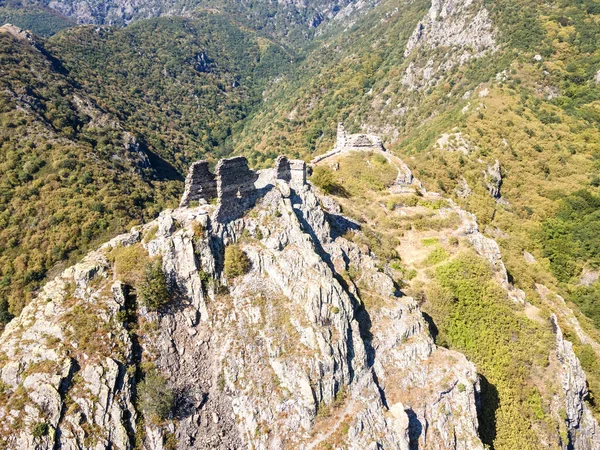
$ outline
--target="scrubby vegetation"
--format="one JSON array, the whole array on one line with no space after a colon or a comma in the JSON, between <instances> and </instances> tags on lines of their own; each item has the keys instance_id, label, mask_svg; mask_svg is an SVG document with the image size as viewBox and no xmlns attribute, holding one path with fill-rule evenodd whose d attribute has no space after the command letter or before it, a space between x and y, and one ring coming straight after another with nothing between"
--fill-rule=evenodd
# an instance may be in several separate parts
<instances>
[{"instance_id":1,"label":"scrubby vegetation","mask_svg":"<svg viewBox=\"0 0 600 450\"><path fill-rule=\"evenodd\" d=\"M23 29L30 30L38 35L45 36L50 36L65 28L75 25L75 21L63 16L57 12L40 4L35 6L31 5L24 6L18 1L11 1L0 3L0 26L6 23L9 23Z\"/></svg>"},{"instance_id":2,"label":"scrubby vegetation","mask_svg":"<svg viewBox=\"0 0 600 450\"><path fill-rule=\"evenodd\" d=\"M238 245L233 244L226 247L224 259L224 272L226 277L231 278L235 278L248 272L251 266L250 261L245 253Z\"/></svg>"},{"instance_id":3,"label":"scrubby vegetation","mask_svg":"<svg viewBox=\"0 0 600 450\"><path fill-rule=\"evenodd\" d=\"M33 426L32 431L31 433L34 438L40 438L48 434L49 430L49 426L47 423L43 422L38 422Z\"/></svg>"},{"instance_id":4,"label":"scrubby vegetation","mask_svg":"<svg viewBox=\"0 0 600 450\"><path fill-rule=\"evenodd\" d=\"M230 153L226 138L259 98L263 83L287 61L279 47L218 15L205 14L196 19L167 18L141 22L124 29L87 27L66 30L45 41L37 37L37 47L0 32L0 170L3 175L0 181L0 304L7 300L10 314L18 314L49 274L56 274L66 264L112 236L150 219L168 206L174 206L181 192L183 175L189 162L205 155L212 159Z\"/></svg>"},{"instance_id":5,"label":"scrubby vegetation","mask_svg":"<svg viewBox=\"0 0 600 450\"><path fill-rule=\"evenodd\" d=\"M555 216L544 221L543 226L542 244L544 256L548 258L552 272L557 279L562 283L568 298L578 305L582 312L592 319L595 325L600 329L600 286L597 275L600 265L600 196L593 194L587 190L580 190L561 200L559 208ZM589 282L579 283L584 269L593 276Z\"/></svg>"},{"instance_id":6,"label":"scrubby vegetation","mask_svg":"<svg viewBox=\"0 0 600 450\"><path fill-rule=\"evenodd\" d=\"M480 433L484 442L496 449L537 449L539 444L538 431L549 435L553 432L545 422L549 413L551 395L541 396L535 383L538 372L542 374L548 363L548 356L553 342L549 326L538 325L516 312L514 304L507 298L506 293L493 279L492 271L482 259L470 254L462 254L435 269L435 283L428 288L426 308L433 318L439 332L437 342L442 345L459 350L475 363L484 378L482 385L482 400L483 410L480 416Z\"/></svg>"},{"instance_id":7,"label":"scrubby vegetation","mask_svg":"<svg viewBox=\"0 0 600 450\"><path fill-rule=\"evenodd\" d=\"M143 412L145 419L156 423L160 423L167 419L171 413L174 406L175 396L173 390L169 387L167 382L157 369L153 368L145 372L143 380L137 386L137 404L139 409Z\"/></svg>"},{"instance_id":8,"label":"scrubby vegetation","mask_svg":"<svg viewBox=\"0 0 600 450\"><path fill-rule=\"evenodd\" d=\"M140 297L142 302L151 310L159 310L168 305L170 298L166 280L162 267L162 261L158 259L153 262L146 264L143 276L137 287L137 292Z\"/></svg>"}]
</instances>

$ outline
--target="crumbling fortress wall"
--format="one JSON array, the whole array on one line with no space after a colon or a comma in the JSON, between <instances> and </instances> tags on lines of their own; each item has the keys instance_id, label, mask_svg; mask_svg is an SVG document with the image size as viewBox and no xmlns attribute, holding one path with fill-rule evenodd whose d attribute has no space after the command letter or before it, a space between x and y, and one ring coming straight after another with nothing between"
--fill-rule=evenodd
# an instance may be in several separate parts
<instances>
[{"instance_id":1,"label":"crumbling fortress wall","mask_svg":"<svg viewBox=\"0 0 600 450\"><path fill-rule=\"evenodd\" d=\"M189 207L192 200L207 203L216 198L217 207L213 218L220 223L226 223L242 216L246 210L252 206L258 194L258 189L267 186L257 186L260 174L248 168L248 161L244 156L219 160L214 174L210 172L208 162L203 160L193 163L190 167L186 179L184 192L179 207ZM273 185L279 181L285 182L292 190L300 190L306 183L306 163L301 160L290 160L284 156L279 156L275 162L274 168L269 170L264 179L268 180L266 184Z\"/></svg>"},{"instance_id":2,"label":"crumbling fortress wall","mask_svg":"<svg viewBox=\"0 0 600 450\"><path fill-rule=\"evenodd\" d=\"M290 188L298 190L299 189L306 184L306 163L302 160L290 160L282 155L276 159L274 169L276 179L289 183Z\"/></svg>"},{"instance_id":3,"label":"crumbling fortress wall","mask_svg":"<svg viewBox=\"0 0 600 450\"><path fill-rule=\"evenodd\" d=\"M223 223L234 219L242 215L244 210L248 208L254 199L254 195L256 188L254 184L258 178L258 175L248 167L248 161L244 156L220 160L216 167L217 191L218 206L215 216L217 221Z\"/></svg>"},{"instance_id":4,"label":"crumbling fortress wall","mask_svg":"<svg viewBox=\"0 0 600 450\"><path fill-rule=\"evenodd\" d=\"M190 167L185 182L185 189L180 203L180 207L188 207L191 201L199 201L203 199L208 202L215 198L217 195L217 182L214 174L211 173L209 169L209 164L207 160L202 160L193 163Z\"/></svg>"},{"instance_id":5,"label":"crumbling fortress wall","mask_svg":"<svg viewBox=\"0 0 600 450\"><path fill-rule=\"evenodd\" d=\"M344 152L351 151L386 151L380 137L372 134L351 134L347 133L342 123L338 123L336 141L335 147L330 151L324 154L318 156L311 161L313 164L331 156Z\"/></svg>"},{"instance_id":6,"label":"crumbling fortress wall","mask_svg":"<svg viewBox=\"0 0 600 450\"><path fill-rule=\"evenodd\" d=\"M384 150L383 144L381 139L379 136L370 134L348 134L345 129L342 123L338 123L336 143L336 148L343 150Z\"/></svg>"}]
</instances>

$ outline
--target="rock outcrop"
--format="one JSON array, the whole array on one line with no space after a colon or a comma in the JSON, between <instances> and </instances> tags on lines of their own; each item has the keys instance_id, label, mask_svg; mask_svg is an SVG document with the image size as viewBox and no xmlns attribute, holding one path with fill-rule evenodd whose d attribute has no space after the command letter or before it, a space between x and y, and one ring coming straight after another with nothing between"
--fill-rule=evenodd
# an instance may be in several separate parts
<instances>
[{"instance_id":1,"label":"rock outcrop","mask_svg":"<svg viewBox=\"0 0 600 450\"><path fill-rule=\"evenodd\" d=\"M279 158L276 169L252 172L243 158L220 162L216 171L218 204L164 211L158 219L110 241L47 284L41 292L7 328L0 339L0 375L3 385L0 401L0 439L7 448L40 449L61 448L130 449L137 445L147 449L206 449L210 448L309 449L327 446L351 449L484 449L477 435L476 393L479 385L475 367L461 354L436 347L415 300L399 295L391 278L378 270L378 261L368 250L341 237L345 221L326 213L312 187L304 182L304 163ZM157 421L136 401L140 381L151 369L161 375L176 398L169 415ZM141 299L135 269L144 261L160 261L170 295L169 305L152 312ZM224 270L224 249L232 244L241 248L249 262L247 274L234 277ZM379 299L377 308L366 308L362 296ZM348 272L359 270L361 279L349 277Z\"/></svg>"},{"instance_id":2,"label":"rock outcrop","mask_svg":"<svg viewBox=\"0 0 600 450\"><path fill-rule=\"evenodd\" d=\"M456 66L483 55L496 50L496 32L491 21L487 7L474 0L433 0L429 11L417 25L406 45L404 55L407 59L420 47L441 53L434 57L421 61L417 59L411 60L403 78L403 83L411 90L422 89L437 84L441 75Z\"/></svg>"},{"instance_id":3,"label":"rock outcrop","mask_svg":"<svg viewBox=\"0 0 600 450\"><path fill-rule=\"evenodd\" d=\"M600 428L584 400L588 395L588 389L585 375L580 363L573 350L572 344L564 339L561 329L558 324L557 317L553 314L550 319L553 325L556 337L556 350L557 358L561 366L560 375L565 396L564 410L566 415L565 420L569 436L570 448L581 450L595 450L600 449Z\"/></svg>"},{"instance_id":4,"label":"rock outcrop","mask_svg":"<svg viewBox=\"0 0 600 450\"><path fill-rule=\"evenodd\" d=\"M496 160L493 166L488 165L486 170L484 173L485 180L490 196L496 200L500 199L501 195L500 190L502 183L502 176L500 164L498 160Z\"/></svg>"}]
</instances>

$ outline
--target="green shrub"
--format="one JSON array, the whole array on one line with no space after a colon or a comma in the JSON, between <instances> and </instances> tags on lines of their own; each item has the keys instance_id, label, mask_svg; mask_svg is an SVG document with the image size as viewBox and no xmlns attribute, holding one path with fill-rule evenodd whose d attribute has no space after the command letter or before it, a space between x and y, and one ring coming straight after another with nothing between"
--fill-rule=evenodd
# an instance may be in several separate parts
<instances>
[{"instance_id":1,"label":"green shrub","mask_svg":"<svg viewBox=\"0 0 600 450\"><path fill-rule=\"evenodd\" d=\"M169 303L169 294L165 276L162 267L162 263L160 259L150 263L146 264L143 276L141 281L137 286L137 292L144 304L151 310L158 310L163 308Z\"/></svg>"},{"instance_id":2,"label":"green shrub","mask_svg":"<svg viewBox=\"0 0 600 450\"><path fill-rule=\"evenodd\" d=\"M447 259L449 255L447 251L442 247L439 246L432 250L426 259L426 264L430 265L434 265L439 263Z\"/></svg>"},{"instance_id":3,"label":"green shrub","mask_svg":"<svg viewBox=\"0 0 600 450\"><path fill-rule=\"evenodd\" d=\"M146 418L155 421L161 422L168 418L173 408L175 400L175 396L173 390L168 386L167 382L161 374L156 369L152 369L146 373L142 382L138 384L137 393L137 400L138 406L141 410Z\"/></svg>"},{"instance_id":4,"label":"green shrub","mask_svg":"<svg viewBox=\"0 0 600 450\"><path fill-rule=\"evenodd\" d=\"M117 277L126 283L134 285L135 284L142 280L145 268L148 261L148 255L141 245L135 245L126 247L120 246L116 247L110 252L109 256L114 262L114 269Z\"/></svg>"},{"instance_id":5,"label":"green shrub","mask_svg":"<svg viewBox=\"0 0 600 450\"><path fill-rule=\"evenodd\" d=\"M235 278L244 274L247 273L250 268L250 262L246 254L236 245L227 246L225 250L224 271L227 278Z\"/></svg>"},{"instance_id":6,"label":"green shrub","mask_svg":"<svg viewBox=\"0 0 600 450\"><path fill-rule=\"evenodd\" d=\"M43 422L39 422L34 425L31 432L33 437L36 438L40 438L47 435L49 431L49 427L47 423Z\"/></svg>"},{"instance_id":7,"label":"green shrub","mask_svg":"<svg viewBox=\"0 0 600 450\"><path fill-rule=\"evenodd\" d=\"M0 324L4 324L9 322L13 317L13 316L9 311L9 305L7 300L5 299L0 299Z\"/></svg>"},{"instance_id":8,"label":"green shrub","mask_svg":"<svg viewBox=\"0 0 600 450\"><path fill-rule=\"evenodd\" d=\"M493 278L493 273L487 262L472 254L461 254L435 269L435 281L429 288L427 310L434 320L439 332L436 342L462 352L477 366L477 372L482 375L482 409L479 414L480 426L479 432L483 442L497 449L539 449L539 438L533 431L532 423L544 427L544 408L552 400L548 395L540 398L539 392L534 390L537 375L546 367L553 342L553 337L548 327L543 327L531 321L515 310L514 303L508 299L506 293Z\"/></svg>"},{"instance_id":9,"label":"green shrub","mask_svg":"<svg viewBox=\"0 0 600 450\"><path fill-rule=\"evenodd\" d=\"M323 166L316 166L313 171L311 182L316 186L323 190L324 192L329 194L333 194L337 191L339 187L335 180L332 170L327 167Z\"/></svg>"}]
</instances>

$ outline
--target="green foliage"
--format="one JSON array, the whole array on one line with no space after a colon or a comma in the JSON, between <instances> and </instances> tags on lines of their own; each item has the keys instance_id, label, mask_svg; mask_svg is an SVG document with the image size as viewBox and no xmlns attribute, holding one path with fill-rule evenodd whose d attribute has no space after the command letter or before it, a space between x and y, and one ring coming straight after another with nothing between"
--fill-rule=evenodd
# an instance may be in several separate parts
<instances>
[{"instance_id":1,"label":"green foliage","mask_svg":"<svg viewBox=\"0 0 600 450\"><path fill-rule=\"evenodd\" d=\"M600 196L594 195L588 191L578 191L562 200L561 205L555 217L546 220L543 225L544 234L543 239L544 256L549 258L554 275L561 281L566 282L580 273L583 262L586 262L594 267L600 266Z\"/></svg>"},{"instance_id":2,"label":"green foliage","mask_svg":"<svg viewBox=\"0 0 600 450\"><path fill-rule=\"evenodd\" d=\"M31 433L34 438L40 438L47 435L49 431L49 425L45 422L37 422L33 427Z\"/></svg>"},{"instance_id":3,"label":"green foliage","mask_svg":"<svg viewBox=\"0 0 600 450\"><path fill-rule=\"evenodd\" d=\"M13 317L11 313L9 311L9 305L7 300L5 299L0 299L0 326L9 322Z\"/></svg>"},{"instance_id":4,"label":"green foliage","mask_svg":"<svg viewBox=\"0 0 600 450\"><path fill-rule=\"evenodd\" d=\"M592 320L596 327L600 329L600 283L596 282L588 286L579 285L578 278L584 266L597 270L600 265L600 197L586 190L580 190L561 200L560 206L555 216L544 221L543 226L542 244L544 256L549 259L552 272L558 280L564 283L567 298L577 304L582 312Z\"/></svg>"},{"instance_id":5,"label":"green foliage","mask_svg":"<svg viewBox=\"0 0 600 450\"><path fill-rule=\"evenodd\" d=\"M171 413L174 406L175 399L175 395L165 379L156 369L151 369L145 373L144 378L137 386L137 403L138 407L143 413L146 419L151 421L160 423L167 419Z\"/></svg>"},{"instance_id":6,"label":"green foliage","mask_svg":"<svg viewBox=\"0 0 600 450\"><path fill-rule=\"evenodd\" d=\"M311 182L316 186L323 190L326 194L332 194L336 193L340 191L340 186L336 182L333 173L331 169L325 166L316 166L313 170L311 178Z\"/></svg>"},{"instance_id":7,"label":"green foliage","mask_svg":"<svg viewBox=\"0 0 600 450\"><path fill-rule=\"evenodd\" d=\"M227 278L235 278L248 272L250 268L250 261L247 256L239 246L235 245L230 245L225 248L224 267L224 272Z\"/></svg>"},{"instance_id":8,"label":"green foliage","mask_svg":"<svg viewBox=\"0 0 600 450\"><path fill-rule=\"evenodd\" d=\"M135 285L143 279L145 269L149 260L146 250L140 245L133 245L131 246L118 246L111 250L109 257L114 263L114 268L116 276L123 281L131 285Z\"/></svg>"},{"instance_id":9,"label":"green foliage","mask_svg":"<svg viewBox=\"0 0 600 450\"><path fill-rule=\"evenodd\" d=\"M86 90L98 100L107 111L127 124L128 128L141 136L150 149L181 171L186 170L189 162L207 156L214 158L226 155L231 151L226 142L232 133L235 124L243 119L259 99L267 78L278 71L285 60L283 52L268 41L260 40L225 17L215 14L199 14L194 19L174 18L163 18L141 21L121 29L110 29L100 32L93 26L66 30L52 37L48 44L51 51L61 56L61 60L72 76L84 85Z\"/></svg>"},{"instance_id":10,"label":"green foliage","mask_svg":"<svg viewBox=\"0 0 600 450\"><path fill-rule=\"evenodd\" d=\"M158 258L156 261L146 264L142 278L136 287L137 292L140 296L143 303L151 310L159 310L168 305L170 298L165 276L162 267L162 261Z\"/></svg>"},{"instance_id":11,"label":"green foliage","mask_svg":"<svg viewBox=\"0 0 600 450\"><path fill-rule=\"evenodd\" d=\"M438 246L432 250L427 257L425 261L427 265L435 265L447 259L449 255L447 251L441 246Z\"/></svg>"},{"instance_id":12,"label":"green foliage","mask_svg":"<svg viewBox=\"0 0 600 450\"><path fill-rule=\"evenodd\" d=\"M550 399L541 397L534 384L537 373L547 365L547 356L552 346L552 336L548 327L541 327L517 312L503 289L494 281L491 269L482 259L470 254L462 254L435 269L436 286L431 287L428 294L428 307L439 331L437 342L465 353L468 359L474 362L486 381L482 382L483 410L480 417L480 434L484 442L496 449L537 449L539 444L539 438L532 430L532 424L537 424L543 429Z\"/></svg>"},{"instance_id":13,"label":"green foliage","mask_svg":"<svg viewBox=\"0 0 600 450\"><path fill-rule=\"evenodd\" d=\"M81 27L64 30L48 40L37 39L37 48L6 33L0 34L0 167L0 298L8 300L10 313L18 314L56 265L71 262L110 237L151 219L168 206L175 206L182 187L182 175L190 162L206 155L216 158L232 151L226 143L237 124L261 98L264 82L290 61L280 48L218 14L200 14L197 19L163 18L140 22L123 29L113 28Z\"/></svg>"},{"instance_id":14,"label":"green foliage","mask_svg":"<svg viewBox=\"0 0 600 450\"><path fill-rule=\"evenodd\" d=\"M52 35L65 28L75 25L74 21L63 16L50 8L46 8L41 5L22 7L0 6L0 25L9 23L25 30L30 30L37 35L46 36Z\"/></svg>"}]
</instances>

